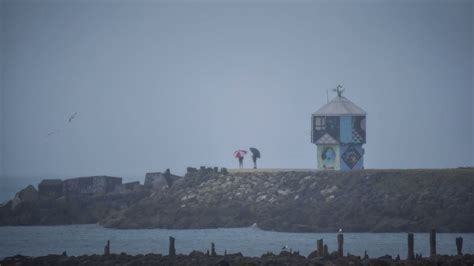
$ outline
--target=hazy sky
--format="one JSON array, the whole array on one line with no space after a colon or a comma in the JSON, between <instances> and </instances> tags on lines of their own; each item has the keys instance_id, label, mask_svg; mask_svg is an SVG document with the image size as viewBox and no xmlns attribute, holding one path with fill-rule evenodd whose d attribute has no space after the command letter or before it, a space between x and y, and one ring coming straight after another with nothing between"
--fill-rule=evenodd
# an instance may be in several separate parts
<instances>
[{"instance_id":1,"label":"hazy sky","mask_svg":"<svg viewBox=\"0 0 474 266\"><path fill-rule=\"evenodd\" d=\"M310 143L310 117L326 100L326 90L341 84L346 88L346 96L368 112L365 168L436 168L474 165L473 114L473 1L327 1L290 3L282 2L180 2L48 1L2 1L1 7L0 61L2 69L0 131L4 175L17 176L69 177L100 174L142 178L147 171L161 171L169 167L174 173L183 173L186 167L203 165L235 168L238 162L231 156L234 149L255 146L262 151L261 168L316 168L316 147ZM70 123L66 120L76 111L78 116ZM252 165L248 158L244 164Z\"/></svg>"}]
</instances>

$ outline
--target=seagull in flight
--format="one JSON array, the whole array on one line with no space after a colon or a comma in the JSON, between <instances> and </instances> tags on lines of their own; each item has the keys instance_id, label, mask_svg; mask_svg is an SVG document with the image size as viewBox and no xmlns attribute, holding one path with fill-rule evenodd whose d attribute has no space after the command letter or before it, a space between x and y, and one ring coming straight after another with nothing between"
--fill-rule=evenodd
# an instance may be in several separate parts
<instances>
[{"instance_id":1,"label":"seagull in flight","mask_svg":"<svg viewBox=\"0 0 474 266\"><path fill-rule=\"evenodd\" d=\"M64 125L62 129L57 129L49 132L46 136L48 138L53 135L57 133L63 132L61 131L64 129ZM75 112L75 113L71 115L68 119L68 123L71 123L73 119L75 119L77 115L77 112Z\"/></svg>"},{"instance_id":2,"label":"seagull in flight","mask_svg":"<svg viewBox=\"0 0 474 266\"><path fill-rule=\"evenodd\" d=\"M48 138L55 134L59 133L63 130L57 129L56 130L50 131L46 136L46 138Z\"/></svg>"},{"instance_id":3,"label":"seagull in flight","mask_svg":"<svg viewBox=\"0 0 474 266\"><path fill-rule=\"evenodd\" d=\"M73 115L72 114L68 120L69 123L76 117L77 113L76 111Z\"/></svg>"}]
</instances>

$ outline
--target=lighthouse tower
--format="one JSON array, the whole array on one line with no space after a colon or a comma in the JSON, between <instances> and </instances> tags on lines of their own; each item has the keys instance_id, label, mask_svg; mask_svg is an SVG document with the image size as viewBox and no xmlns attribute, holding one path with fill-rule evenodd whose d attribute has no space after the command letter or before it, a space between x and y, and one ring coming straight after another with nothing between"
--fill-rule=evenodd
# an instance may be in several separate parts
<instances>
[{"instance_id":1,"label":"lighthouse tower","mask_svg":"<svg viewBox=\"0 0 474 266\"><path fill-rule=\"evenodd\" d=\"M337 96L317 111L312 114L312 131L311 142L317 145L317 155L318 169L325 170L351 170L364 168L363 160L364 152L363 146L366 142L366 112L342 95L343 91L342 86L338 85L334 90L337 94Z\"/></svg>"}]
</instances>

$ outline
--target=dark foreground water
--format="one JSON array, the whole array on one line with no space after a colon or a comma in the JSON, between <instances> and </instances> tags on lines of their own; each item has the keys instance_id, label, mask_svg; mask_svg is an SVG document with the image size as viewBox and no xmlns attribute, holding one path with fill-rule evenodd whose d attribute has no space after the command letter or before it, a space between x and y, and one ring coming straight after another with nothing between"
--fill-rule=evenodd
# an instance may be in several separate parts
<instances>
[{"instance_id":1,"label":"dark foreground water","mask_svg":"<svg viewBox=\"0 0 474 266\"><path fill-rule=\"evenodd\" d=\"M96 225L69 225L67 226L32 226L0 227L0 258L18 254L36 256L51 254L59 254L66 250L69 255L96 254L102 254L106 240L111 240L111 252L116 253L125 252L129 254L168 253L168 238L173 235L176 239L176 247L177 253L188 254L193 250L205 251L210 248L212 242L216 243L216 251L222 255L226 249L228 253L242 252L245 256L259 256L268 251L279 253L284 245L295 250L299 250L301 254L306 256L315 249L317 239L323 238L330 251L337 250L336 233L284 233L265 231L254 228L183 230L152 229L126 230L107 229ZM374 257L388 254L405 258L407 253L407 235L403 233L344 233L344 252L363 256L364 250L368 251L369 256ZM455 237L464 236L464 253L474 253L474 234L437 234L438 254L455 254ZM415 238L415 252L429 255L429 235L425 233L416 233Z\"/></svg>"}]
</instances>

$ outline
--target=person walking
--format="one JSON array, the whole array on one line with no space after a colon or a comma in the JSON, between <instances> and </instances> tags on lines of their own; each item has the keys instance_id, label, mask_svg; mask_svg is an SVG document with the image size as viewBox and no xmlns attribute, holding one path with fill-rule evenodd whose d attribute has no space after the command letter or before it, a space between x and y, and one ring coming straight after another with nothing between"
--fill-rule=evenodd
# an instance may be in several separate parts
<instances>
[{"instance_id":1,"label":"person walking","mask_svg":"<svg viewBox=\"0 0 474 266\"><path fill-rule=\"evenodd\" d=\"M258 149L251 147L250 150L252 153L252 158L254 165L253 169L257 169L257 159L260 158L260 151Z\"/></svg>"},{"instance_id":2,"label":"person walking","mask_svg":"<svg viewBox=\"0 0 474 266\"><path fill-rule=\"evenodd\" d=\"M233 156L239 160L239 168L242 169L243 169L243 164L244 156L246 155L247 151L245 150L239 150L235 151L233 155L235 155Z\"/></svg>"}]
</instances>

